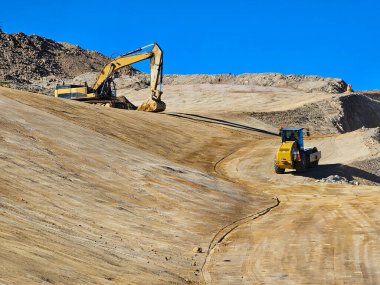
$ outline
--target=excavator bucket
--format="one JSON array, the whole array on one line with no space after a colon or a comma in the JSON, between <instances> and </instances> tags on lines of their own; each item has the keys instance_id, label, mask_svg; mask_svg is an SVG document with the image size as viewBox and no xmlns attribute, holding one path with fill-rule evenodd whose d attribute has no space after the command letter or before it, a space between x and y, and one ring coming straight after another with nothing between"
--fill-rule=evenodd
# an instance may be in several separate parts
<instances>
[{"instance_id":1,"label":"excavator bucket","mask_svg":"<svg viewBox=\"0 0 380 285\"><path fill-rule=\"evenodd\" d=\"M149 99L137 108L138 111L155 112L161 112L165 110L166 109L166 105L163 101L159 100Z\"/></svg>"}]
</instances>

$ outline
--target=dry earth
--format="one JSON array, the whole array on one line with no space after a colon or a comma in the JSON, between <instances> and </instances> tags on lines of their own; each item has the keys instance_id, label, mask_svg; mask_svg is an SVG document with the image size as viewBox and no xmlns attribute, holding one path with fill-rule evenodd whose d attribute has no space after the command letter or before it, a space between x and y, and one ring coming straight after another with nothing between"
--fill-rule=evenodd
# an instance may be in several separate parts
<instances>
[{"instance_id":1,"label":"dry earth","mask_svg":"<svg viewBox=\"0 0 380 285\"><path fill-rule=\"evenodd\" d=\"M0 283L7 284L380 284L380 244L379 175L379 129L363 129L350 122L348 133L340 134L336 126L328 124L320 129L320 134L307 140L307 145L317 146L323 152L320 168L300 174L289 171L283 175L275 175L272 170L273 156L279 144L277 124L251 115L256 112L288 112L325 101L347 100L340 95L320 92L309 93L288 87L196 83L183 85L175 84L166 87L164 98L169 108L165 114L154 114L103 108L0 87L0 162L2 171L0 175ZM359 186L315 183L315 179L338 173L361 182ZM135 103L146 98L148 90L124 90L120 91ZM364 94L359 98L375 103L377 97ZM378 127L380 122L373 116L372 127ZM337 114L344 114L339 104ZM198 246L203 252L195 252Z\"/></svg>"}]
</instances>

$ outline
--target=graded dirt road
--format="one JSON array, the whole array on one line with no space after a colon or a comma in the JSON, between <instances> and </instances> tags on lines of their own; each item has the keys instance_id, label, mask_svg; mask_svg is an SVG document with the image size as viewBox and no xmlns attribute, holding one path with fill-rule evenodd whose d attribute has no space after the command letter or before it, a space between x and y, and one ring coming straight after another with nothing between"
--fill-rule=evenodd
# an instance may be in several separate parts
<instances>
[{"instance_id":1,"label":"graded dirt road","mask_svg":"<svg viewBox=\"0 0 380 285\"><path fill-rule=\"evenodd\" d=\"M252 189L261 189L261 192L279 197L280 205L266 215L247 222L238 227L213 249L203 270L207 284L282 284L379 284L380 272L377 267L380 256L378 237L380 233L379 223L380 213L378 206L380 202L379 187L343 185L319 185L314 182L316 176L332 174L335 166L311 171L300 176L290 174L276 175L269 171L272 166L271 159L276 145L267 140L243 148L226 158L218 164L218 173L242 185L247 185ZM326 155L326 166L331 162L344 164L351 160L367 157L370 151L362 141L360 134L357 132L308 142L318 144ZM355 147L351 147L354 142Z\"/></svg>"},{"instance_id":2,"label":"graded dirt road","mask_svg":"<svg viewBox=\"0 0 380 285\"><path fill-rule=\"evenodd\" d=\"M230 122L219 105L208 111L206 105L202 105L201 115L194 114L198 107L182 109L173 102L168 114L151 114L103 108L24 92L0 88L0 165L0 211L0 284L300 284L379 284L380 243L378 237L380 233L379 186L319 184L313 181L320 176L329 175L344 167L355 170L351 163L380 157L376 149L367 144L367 131L312 138L307 144L318 146L326 156L318 170L300 175L288 174L277 176L272 171L273 154L279 143L273 126L237 115L238 120ZM273 90L261 99L263 110L288 108L286 96L280 92L279 98ZM367 183L377 183L378 175L359 169L355 172ZM202 247L202 252L193 252L196 247ZM307 101L316 99L307 95ZM218 112L221 118L213 117Z\"/></svg>"}]
</instances>

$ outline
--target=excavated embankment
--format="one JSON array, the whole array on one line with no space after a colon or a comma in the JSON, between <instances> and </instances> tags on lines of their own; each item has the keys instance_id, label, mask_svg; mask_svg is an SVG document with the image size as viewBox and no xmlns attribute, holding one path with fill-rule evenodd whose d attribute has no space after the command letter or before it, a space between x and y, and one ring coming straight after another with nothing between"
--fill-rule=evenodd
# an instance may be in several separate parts
<instances>
[{"instance_id":1,"label":"excavated embankment","mask_svg":"<svg viewBox=\"0 0 380 285\"><path fill-rule=\"evenodd\" d=\"M249 115L277 127L288 126L302 126L310 128L312 131L324 134L329 133L344 133L353 131L363 127L368 128L380 127L380 101L371 98L364 93L353 93L319 101L307 104L303 106L292 110L272 112L251 112Z\"/></svg>"}]
</instances>

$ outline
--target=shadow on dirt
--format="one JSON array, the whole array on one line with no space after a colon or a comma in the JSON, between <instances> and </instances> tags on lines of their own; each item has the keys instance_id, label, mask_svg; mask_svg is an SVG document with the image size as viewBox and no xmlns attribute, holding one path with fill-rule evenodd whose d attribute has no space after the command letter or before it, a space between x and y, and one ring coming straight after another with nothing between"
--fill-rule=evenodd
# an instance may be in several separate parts
<instances>
[{"instance_id":1,"label":"shadow on dirt","mask_svg":"<svg viewBox=\"0 0 380 285\"><path fill-rule=\"evenodd\" d=\"M182 113L165 113L168 115L187 119L200 122L205 122L207 123L220 125L251 131L258 132L270 135L277 136L278 136L278 133L271 132L264 130L244 125L220 119L212 118L204 116L194 114Z\"/></svg>"},{"instance_id":2,"label":"shadow on dirt","mask_svg":"<svg viewBox=\"0 0 380 285\"><path fill-rule=\"evenodd\" d=\"M287 172L288 173L297 176L310 177L308 178L320 179L325 178L331 175L337 175L345 177L349 180L354 180L355 176L356 177L375 183L380 184L380 176L377 175L358 168L338 163L334 164L322 164L315 168L308 169L302 172L295 172L297 171Z\"/></svg>"}]
</instances>

